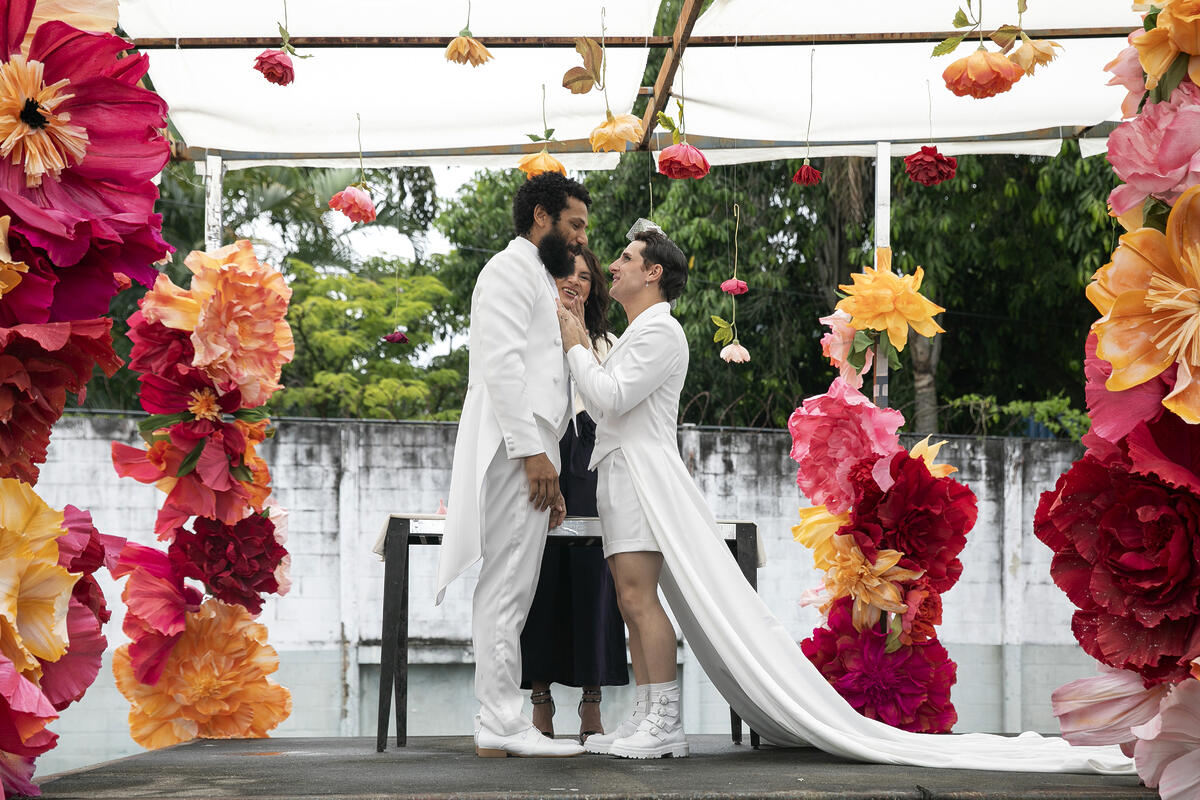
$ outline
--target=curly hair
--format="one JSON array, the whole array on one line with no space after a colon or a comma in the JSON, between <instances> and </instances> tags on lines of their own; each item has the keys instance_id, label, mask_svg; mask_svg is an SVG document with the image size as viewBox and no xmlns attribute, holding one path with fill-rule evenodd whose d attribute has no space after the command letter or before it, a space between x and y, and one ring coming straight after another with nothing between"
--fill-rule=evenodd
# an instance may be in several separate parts
<instances>
[{"instance_id":1,"label":"curly hair","mask_svg":"<svg viewBox=\"0 0 1200 800\"><path fill-rule=\"evenodd\" d=\"M585 246L581 251L581 256L587 265L592 278L590 292L584 307L584 320L590 338L594 346L612 331L608 316L611 301L605 278L598 259L594 252Z\"/></svg>"},{"instance_id":2,"label":"curly hair","mask_svg":"<svg viewBox=\"0 0 1200 800\"><path fill-rule=\"evenodd\" d=\"M574 197L590 208L591 201L590 194L582 184L557 172L546 172L525 181L516 194L513 204L513 218L516 235L528 234L533 227L535 207L540 205L556 222L568 201L568 197Z\"/></svg>"},{"instance_id":3,"label":"curly hair","mask_svg":"<svg viewBox=\"0 0 1200 800\"><path fill-rule=\"evenodd\" d=\"M646 265L660 264L664 271L658 285L664 299L669 302L681 295L688 279L688 265L687 260L680 248L660 231L646 230L635 235L633 240L644 242L642 257Z\"/></svg>"}]
</instances>

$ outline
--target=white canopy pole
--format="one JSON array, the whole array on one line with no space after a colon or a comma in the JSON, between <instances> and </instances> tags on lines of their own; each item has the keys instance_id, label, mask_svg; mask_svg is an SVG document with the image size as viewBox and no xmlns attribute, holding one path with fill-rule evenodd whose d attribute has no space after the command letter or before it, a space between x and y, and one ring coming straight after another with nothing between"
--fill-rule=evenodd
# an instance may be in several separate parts
<instances>
[{"instance_id":1,"label":"white canopy pole","mask_svg":"<svg viewBox=\"0 0 1200 800\"><path fill-rule=\"evenodd\" d=\"M880 141L876 143L875 186L875 248L890 247L890 237L891 175L890 171L891 155L891 142ZM888 393L888 361L881 346L877 345L874 362L873 400L880 407L885 408L889 406ZM880 266L876 260L875 267Z\"/></svg>"},{"instance_id":2,"label":"white canopy pole","mask_svg":"<svg viewBox=\"0 0 1200 800\"><path fill-rule=\"evenodd\" d=\"M223 158L219 155L207 154L205 161L205 219L204 226L206 247L210 252L222 247L223 229L222 206L222 192L224 169Z\"/></svg>"}]
</instances>

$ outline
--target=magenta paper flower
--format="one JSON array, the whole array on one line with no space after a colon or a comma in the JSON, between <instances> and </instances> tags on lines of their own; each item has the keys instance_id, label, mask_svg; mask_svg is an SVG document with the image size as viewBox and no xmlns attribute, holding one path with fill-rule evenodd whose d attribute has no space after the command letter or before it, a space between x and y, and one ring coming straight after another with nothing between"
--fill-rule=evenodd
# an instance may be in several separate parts
<instances>
[{"instance_id":1,"label":"magenta paper flower","mask_svg":"<svg viewBox=\"0 0 1200 800\"><path fill-rule=\"evenodd\" d=\"M129 651L135 676L143 683L156 684L161 675L171 651L186 628L186 613L199 611L202 596L197 590L184 584L183 579L175 570L167 554L149 547L128 543L121 553L118 565L111 571L114 578L130 575L121 595L127 606L122 628L132 641Z\"/></svg>"},{"instance_id":2,"label":"magenta paper flower","mask_svg":"<svg viewBox=\"0 0 1200 800\"><path fill-rule=\"evenodd\" d=\"M847 362L852 349L853 341L857 332L850 323L851 317L847 312L837 309L832 314L818 319L820 323L829 326L830 330L821 338L822 354L829 359L831 365L839 369L841 379L854 389L861 389L863 382L863 375L873 364L873 347L866 350L863 370L857 370Z\"/></svg>"},{"instance_id":3,"label":"magenta paper flower","mask_svg":"<svg viewBox=\"0 0 1200 800\"><path fill-rule=\"evenodd\" d=\"M1109 137L1108 159L1116 173L1125 183L1112 191L1108 201L1116 215L1122 214L1142 204L1149 195L1172 205L1187 188L1200 182L1200 87L1186 81L1178 86L1167 101L1146 104L1138 116L1120 125Z\"/></svg>"},{"instance_id":4,"label":"magenta paper flower","mask_svg":"<svg viewBox=\"0 0 1200 800\"><path fill-rule=\"evenodd\" d=\"M258 55L254 60L253 68L261 73L268 82L282 86L286 86L293 82L295 76L293 64L288 54L282 50L268 49Z\"/></svg>"},{"instance_id":5,"label":"magenta paper flower","mask_svg":"<svg viewBox=\"0 0 1200 800\"><path fill-rule=\"evenodd\" d=\"M55 746L58 736L46 728L47 724L58 717L56 710L37 685L22 675L10 659L0 653L0 752L26 758L35 757ZM6 781L5 790L10 789Z\"/></svg>"},{"instance_id":6,"label":"magenta paper flower","mask_svg":"<svg viewBox=\"0 0 1200 800\"><path fill-rule=\"evenodd\" d=\"M1136 740L1130 728L1147 722L1158 713L1160 705L1170 688L1170 684L1160 684L1147 688L1137 673L1101 665L1099 675L1072 681L1054 690L1051 697L1053 713L1058 719L1063 737L1073 745L1084 746L1118 745Z\"/></svg>"},{"instance_id":7,"label":"magenta paper flower","mask_svg":"<svg viewBox=\"0 0 1200 800\"><path fill-rule=\"evenodd\" d=\"M746 282L736 278L730 278L720 284L720 288L724 292L735 296L748 293L748 286Z\"/></svg>"},{"instance_id":8,"label":"magenta paper flower","mask_svg":"<svg viewBox=\"0 0 1200 800\"><path fill-rule=\"evenodd\" d=\"M1135 727L1131 730L1138 738L1134 751L1135 768L1147 787L1157 788L1162 800L1189 800L1200 796L1200 680L1192 678L1176 685L1162 703L1159 713L1147 723Z\"/></svg>"},{"instance_id":9,"label":"magenta paper flower","mask_svg":"<svg viewBox=\"0 0 1200 800\"><path fill-rule=\"evenodd\" d=\"M799 465L797 484L814 505L825 505L833 515L850 510L854 497L850 478L850 470L861 461L904 451L895 432L904 422L902 414L894 409L881 409L841 378L836 378L826 394L808 398L791 416L788 425L793 441L791 456Z\"/></svg>"},{"instance_id":10,"label":"magenta paper flower","mask_svg":"<svg viewBox=\"0 0 1200 800\"><path fill-rule=\"evenodd\" d=\"M1122 114L1124 118L1136 117L1142 98L1146 92L1145 77L1136 48L1132 44L1132 40L1144 32L1140 27L1129 35L1130 46L1121 51L1118 56L1106 65L1104 69L1114 76L1106 85L1121 86L1127 89L1128 93L1122 104Z\"/></svg>"},{"instance_id":11,"label":"magenta paper flower","mask_svg":"<svg viewBox=\"0 0 1200 800\"><path fill-rule=\"evenodd\" d=\"M410 341L405 333L399 330L397 330L380 338L382 339L380 340L391 343L406 344Z\"/></svg>"},{"instance_id":12,"label":"magenta paper flower","mask_svg":"<svg viewBox=\"0 0 1200 800\"><path fill-rule=\"evenodd\" d=\"M1085 396L1091 421L1091 432L1115 446L1140 423L1152 423L1166 413L1161 400L1174 388L1177 365L1173 365L1163 372L1148 381L1123 391L1110 391L1105 384L1112 372L1112 364L1096 356L1097 338L1095 333L1090 333L1085 345Z\"/></svg>"},{"instance_id":13,"label":"magenta paper flower","mask_svg":"<svg viewBox=\"0 0 1200 800\"><path fill-rule=\"evenodd\" d=\"M18 51L30 23L35 0L11 0L1 21L6 45L0 56L0 141L4 141L4 158L0 160L0 215L10 215L9 242L13 258L29 265L29 271L0 305L0 325L95 318L107 314L110 300L120 287L119 274L150 286L156 273L153 264L171 251L161 236L161 219L152 209L159 193L151 181L167 162L170 147L164 137L166 105L158 95L138 85L148 69L147 55L122 55L132 45L113 34L83 32L57 20L39 26L25 58Z\"/></svg>"}]
</instances>

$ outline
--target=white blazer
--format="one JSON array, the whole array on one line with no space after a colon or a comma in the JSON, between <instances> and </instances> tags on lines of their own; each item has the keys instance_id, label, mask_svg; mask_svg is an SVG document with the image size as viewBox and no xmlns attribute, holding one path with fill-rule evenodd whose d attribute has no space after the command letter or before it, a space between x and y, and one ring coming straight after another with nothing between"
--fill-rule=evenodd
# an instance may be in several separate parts
<instances>
[{"instance_id":1,"label":"white blazer","mask_svg":"<svg viewBox=\"0 0 1200 800\"><path fill-rule=\"evenodd\" d=\"M486 470L502 443L510 460L546 452L542 430L554 431L556 441L563 434L569 420L570 400L568 374L557 320L554 285L539 257L535 244L519 236L488 261L478 277L471 301L468 386L457 433L445 530L439 556L436 603L440 603L447 585L481 557L482 535L480 492ZM548 454L556 464L559 453Z\"/></svg>"}]
</instances>

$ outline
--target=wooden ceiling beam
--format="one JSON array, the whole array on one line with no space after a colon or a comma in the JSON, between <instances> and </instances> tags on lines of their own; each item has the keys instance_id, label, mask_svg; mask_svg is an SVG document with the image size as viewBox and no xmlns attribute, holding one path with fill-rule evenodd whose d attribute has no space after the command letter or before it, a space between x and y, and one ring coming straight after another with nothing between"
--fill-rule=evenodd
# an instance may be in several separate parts
<instances>
[{"instance_id":1,"label":"wooden ceiling beam","mask_svg":"<svg viewBox=\"0 0 1200 800\"><path fill-rule=\"evenodd\" d=\"M665 109L682 54L688 45L694 25L701 9L702 0L684 0L672 37L671 46L667 51L654 84L651 98L648 103L642 119L643 136L636 149L647 150L657 121L657 114Z\"/></svg>"}]
</instances>

